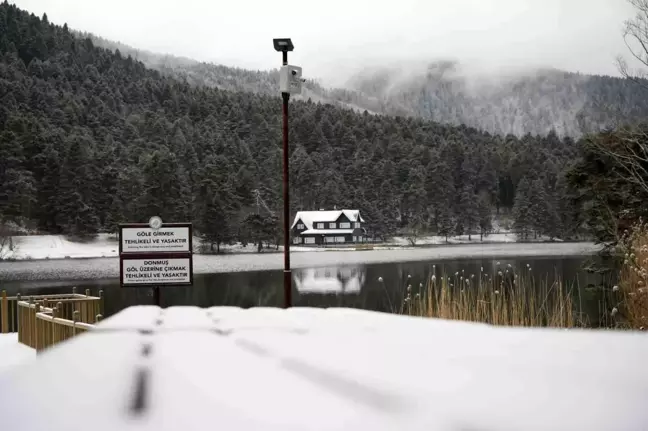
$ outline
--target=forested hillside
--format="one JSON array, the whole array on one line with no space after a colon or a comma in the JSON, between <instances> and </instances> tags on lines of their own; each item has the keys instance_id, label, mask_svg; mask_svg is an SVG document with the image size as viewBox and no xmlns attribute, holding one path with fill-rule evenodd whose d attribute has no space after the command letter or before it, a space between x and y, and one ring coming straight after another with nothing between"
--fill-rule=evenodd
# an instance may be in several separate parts
<instances>
[{"instance_id":1,"label":"forested hillside","mask_svg":"<svg viewBox=\"0 0 648 431\"><path fill-rule=\"evenodd\" d=\"M476 71L456 62L440 61L430 63L424 68L405 65L397 68L368 68L349 79L346 89L328 88L314 81L307 82L301 98L376 113L404 116L414 116L454 125L464 124L496 134L513 134L520 137L527 133L545 135L554 130L561 136L579 137L585 133L598 131L627 122L634 122L648 116L648 100L639 93L631 81L614 77L585 75L555 70L529 70L496 74ZM278 83L278 71L253 71L213 64L140 50L90 34L79 34L84 37L90 37L97 45L129 55L168 76L184 79L191 84L237 91L250 91L267 95L276 95ZM313 71L304 70L308 77Z\"/></svg>"},{"instance_id":2,"label":"forested hillside","mask_svg":"<svg viewBox=\"0 0 648 431\"><path fill-rule=\"evenodd\" d=\"M77 39L66 26L52 25L44 15L41 19L4 2L0 6L0 215L6 221L11 220L46 231L80 235L114 229L117 222L145 221L154 213L169 221L193 220L198 231L214 242L274 236L256 216L255 189L277 215L281 206L281 99L252 92L233 92L197 86L165 76L122 54L96 47L90 39ZM574 141L552 133L544 137L494 136L466 126L449 126L419 119L362 114L330 105L291 101L291 182L292 210L340 207L361 208L373 235L384 236L399 228L425 229L443 234L488 231L492 212L513 211L518 231L529 234L535 232L567 238L574 232L577 211L569 202L564 172L580 151Z\"/></svg>"}]
</instances>

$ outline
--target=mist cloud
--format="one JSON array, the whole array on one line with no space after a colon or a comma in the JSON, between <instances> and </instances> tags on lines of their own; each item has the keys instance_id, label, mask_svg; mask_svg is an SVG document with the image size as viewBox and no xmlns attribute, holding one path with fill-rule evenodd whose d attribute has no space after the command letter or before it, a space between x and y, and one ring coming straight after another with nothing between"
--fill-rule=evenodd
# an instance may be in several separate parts
<instances>
[{"instance_id":1,"label":"mist cloud","mask_svg":"<svg viewBox=\"0 0 648 431\"><path fill-rule=\"evenodd\" d=\"M280 2L261 0L184 0L180 2L168 0L15 0L18 6L39 15L46 11L50 21L93 33L143 49L253 69L269 69L279 66L280 57L272 48L272 37L292 37L296 47L290 62L302 65L308 77L320 77L332 84L341 84L352 74L368 66L418 64L440 59L457 60L475 69L498 71L517 68L550 67L586 73L615 74L614 57L626 52L621 35L622 22L634 14L626 0L331 0L324 2L287 0Z\"/></svg>"}]
</instances>

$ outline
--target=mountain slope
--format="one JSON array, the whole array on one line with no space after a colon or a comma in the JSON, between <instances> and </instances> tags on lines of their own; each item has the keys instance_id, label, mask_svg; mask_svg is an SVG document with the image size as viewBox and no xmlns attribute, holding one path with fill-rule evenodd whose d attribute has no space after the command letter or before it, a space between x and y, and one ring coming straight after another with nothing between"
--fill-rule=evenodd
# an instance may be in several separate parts
<instances>
[{"instance_id":1,"label":"mountain slope","mask_svg":"<svg viewBox=\"0 0 648 431\"><path fill-rule=\"evenodd\" d=\"M77 36L81 38L90 38L95 45L114 51L119 50L122 55L131 57L143 63L148 67L159 71L167 76L183 80L194 86L204 86L231 91L243 91L272 96L278 95L279 77L278 70L264 71L255 71L210 63L201 62L183 57L159 54L144 50L137 49L121 43L108 40L94 34L78 31ZM328 90L313 80L308 80L303 87L303 93L293 97L297 100L310 100L316 103L321 102L359 111L372 110L362 106L347 102L341 96L342 90Z\"/></svg>"},{"instance_id":2,"label":"mountain slope","mask_svg":"<svg viewBox=\"0 0 648 431\"><path fill-rule=\"evenodd\" d=\"M93 40L78 38L65 27L55 25L6 3L0 5L0 218L54 233L83 235L103 230L114 230L117 223L143 221L155 213L165 220L194 221L197 231L216 244L235 238L245 242L273 238L277 231L259 229L258 210L270 226L280 226L268 212L281 213L281 98L245 91L235 92L191 85L147 68L135 59L94 46ZM446 235L490 230L491 211L514 211L517 227L525 236L531 231L566 237L575 232L574 208L570 208L563 174L580 150L571 138L495 136L465 126L455 127L419 119L362 114L330 105L293 101L291 105L291 210L340 207L360 208L371 232L380 237L401 228L433 231ZM270 211L254 207L257 194L269 205Z\"/></svg>"},{"instance_id":3,"label":"mountain slope","mask_svg":"<svg viewBox=\"0 0 648 431\"><path fill-rule=\"evenodd\" d=\"M521 136L527 133L545 135L554 129L560 136L578 137L584 133L598 131L627 121L634 122L648 117L648 97L640 92L632 82L620 78L584 75L549 69L543 70L527 70L505 73L471 72L468 67L455 62L441 61L428 64L425 68L408 67L367 69L349 79L346 89L328 88L314 81L308 81L300 98L373 113L418 117L455 125L465 124L493 133ZM275 95L278 87L278 71L251 71L139 50L89 34L81 34L100 46L128 55L169 76L185 79L192 85L201 85L235 91L248 91L268 95Z\"/></svg>"}]
</instances>

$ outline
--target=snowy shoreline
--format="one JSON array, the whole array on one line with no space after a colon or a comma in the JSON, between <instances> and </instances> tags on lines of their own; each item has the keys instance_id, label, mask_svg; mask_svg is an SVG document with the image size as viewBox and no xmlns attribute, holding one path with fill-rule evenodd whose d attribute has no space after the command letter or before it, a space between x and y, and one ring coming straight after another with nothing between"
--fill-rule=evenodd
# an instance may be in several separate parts
<instances>
[{"instance_id":1,"label":"snowy shoreline","mask_svg":"<svg viewBox=\"0 0 648 431\"><path fill-rule=\"evenodd\" d=\"M95 238L86 242L71 241L62 235L41 235L19 236L13 237L15 246L14 250L10 250L6 247L0 251L0 261L25 261L87 259L119 257L119 247L116 236L111 234L100 234ZM512 233L499 233L490 235L481 242L478 235L473 235L469 240L467 235L446 238L434 236L421 237L416 241L416 245L412 245L406 238L396 237L385 243L364 244L370 248L364 249L353 246L329 247L315 247L291 246L291 252L334 252L405 250L417 250L464 245L476 246L494 244L524 244L563 243L562 241L550 242L543 238L533 241L517 241L517 236ZM283 245L276 249L263 249L262 253L258 253L256 246L249 244L245 247L239 243L232 245L222 245L220 254L208 253L199 253L201 240L194 237L194 251L196 255L211 256L228 256L240 254L275 254L283 252Z\"/></svg>"},{"instance_id":2,"label":"snowy shoreline","mask_svg":"<svg viewBox=\"0 0 648 431\"><path fill-rule=\"evenodd\" d=\"M294 253L291 257L292 267L296 269L337 266L383 264L427 261L431 263L447 260L469 259L561 258L594 255L601 247L591 243L501 243L499 244L471 244L420 248L365 251L332 251L324 253ZM119 259L111 258L17 261L0 263L0 281L65 281L115 279L119 278ZM281 270L283 266L283 257L281 253L271 253L250 254L202 255L194 255L194 275L208 274Z\"/></svg>"}]
</instances>

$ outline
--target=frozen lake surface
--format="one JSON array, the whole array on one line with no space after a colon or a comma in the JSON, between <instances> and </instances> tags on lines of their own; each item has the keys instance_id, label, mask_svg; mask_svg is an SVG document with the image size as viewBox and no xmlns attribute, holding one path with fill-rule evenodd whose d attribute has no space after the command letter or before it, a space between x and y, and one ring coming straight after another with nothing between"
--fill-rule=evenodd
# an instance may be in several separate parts
<instances>
[{"instance_id":1,"label":"frozen lake surface","mask_svg":"<svg viewBox=\"0 0 648 431\"><path fill-rule=\"evenodd\" d=\"M540 257L550 256L554 257L590 255L599 251L600 247L592 243L519 243L479 244L440 246L425 248L365 251L328 251L316 253L291 253L291 263L293 268L308 268L335 265L349 265L400 262L433 261L457 259ZM119 262L117 258L99 258L97 259L72 259L4 262L0 263L0 280L5 281L23 280L28 281L85 280L115 278L119 278ZM259 254L205 255L194 255L194 274L211 274L250 271L279 270L283 268L283 255L279 253L263 253Z\"/></svg>"}]
</instances>

